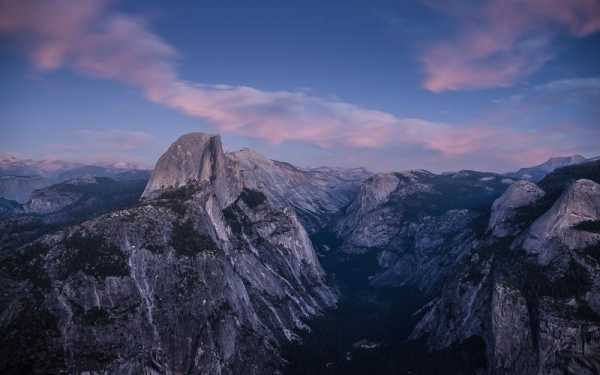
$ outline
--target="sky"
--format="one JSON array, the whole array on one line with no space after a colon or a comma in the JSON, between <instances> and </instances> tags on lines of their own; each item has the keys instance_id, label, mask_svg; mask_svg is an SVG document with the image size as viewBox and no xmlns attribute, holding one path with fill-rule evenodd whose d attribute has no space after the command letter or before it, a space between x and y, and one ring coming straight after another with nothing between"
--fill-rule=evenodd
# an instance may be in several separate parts
<instances>
[{"instance_id":1,"label":"sky","mask_svg":"<svg viewBox=\"0 0 600 375\"><path fill-rule=\"evenodd\" d=\"M436 172L465 169L508 171L542 162L549 157L576 154L591 157L600 155L600 0L560 0L274 1L184 0L167 2L155 0L0 0L0 152L20 157L95 162L128 161L151 167L167 146L183 134L195 131L221 134L226 150L250 147L269 157L305 166L366 167L374 171L426 169Z\"/></svg>"}]
</instances>

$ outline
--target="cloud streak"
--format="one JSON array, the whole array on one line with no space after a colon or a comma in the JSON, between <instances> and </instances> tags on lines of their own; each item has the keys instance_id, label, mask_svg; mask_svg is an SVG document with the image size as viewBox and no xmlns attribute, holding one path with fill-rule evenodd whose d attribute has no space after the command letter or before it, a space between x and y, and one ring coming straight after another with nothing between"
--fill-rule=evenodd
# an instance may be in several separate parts
<instances>
[{"instance_id":1,"label":"cloud streak","mask_svg":"<svg viewBox=\"0 0 600 375\"><path fill-rule=\"evenodd\" d=\"M532 73L553 57L552 45L558 34L567 34L573 37L582 37L600 31L600 3L596 0L487 0L480 5L466 4L463 0L449 2L429 1L429 5L457 19L460 29L453 37L440 41L426 50L422 60L425 72L424 88L433 92L469 89L510 86L517 80Z\"/></svg>"},{"instance_id":2,"label":"cloud streak","mask_svg":"<svg viewBox=\"0 0 600 375\"><path fill-rule=\"evenodd\" d=\"M338 100L321 98L302 92L278 91L263 91L244 86L195 84L184 80L177 73L178 54L176 50L148 28L144 19L125 15L111 10L107 0L51 0L45 1L19 0L0 0L0 33L15 35L22 38L33 63L43 71L66 67L90 76L114 80L139 88L149 100L196 118L207 120L222 132L279 143L290 141L307 142L325 148L338 147L360 149L391 147L415 147L447 157L478 155L493 147L498 157L526 148L543 153L550 153L542 146L544 135L528 133L514 129L493 127L480 124L458 126L412 118L401 118L385 112L367 109ZM441 71L432 64L427 87L434 91L462 88L469 81L473 87L507 83L531 67L530 48L535 47L536 41L519 41L522 31L512 32L499 23L492 31L480 30L479 35L458 40L458 45L467 45L467 60L456 57L451 45L442 44L432 50L433 57L447 60L447 71ZM584 35L597 27L593 21L583 24L559 13L555 17L568 26L574 35ZM479 65L481 60L501 52L507 56L485 69ZM523 53L515 53L515 46L522 44ZM497 31L505 34L497 41Z\"/></svg>"}]
</instances>

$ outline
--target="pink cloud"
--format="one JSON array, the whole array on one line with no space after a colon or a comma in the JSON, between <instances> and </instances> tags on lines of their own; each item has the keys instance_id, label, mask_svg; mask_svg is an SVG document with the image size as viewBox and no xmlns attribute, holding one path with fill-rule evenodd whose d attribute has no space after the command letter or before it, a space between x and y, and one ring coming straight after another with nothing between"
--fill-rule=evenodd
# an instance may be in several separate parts
<instances>
[{"instance_id":1,"label":"pink cloud","mask_svg":"<svg viewBox=\"0 0 600 375\"><path fill-rule=\"evenodd\" d=\"M481 6L457 7L442 4L435 2L429 4L458 19L459 25L459 32L451 38L440 41L426 50L422 60L426 76L424 86L427 90L438 92L450 90L475 89L512 85L517 79L526 76L539 68L552 57L551 45L556 33L565 32L572 36L579 37L591 34L600 30L600 2L592 0L486 0Z\"/></svg>"},{"instance_id":2,"label":"pink cloud","mask_svg":"<svg viewBox=\"0 0 600 375\"><path fill-rule=\"evenodd\" d=\"M510 154L522 148L538 150L546 135L530 136L522 131L484 125L454 125L412 118L400 118L389 113L364 108L336 99L321 98L305 92L264 91L244 86L198 84L186 81L177 74L176 64L178 55L175 49L149 29L143 19L117 13L109 8L106 0L49 0L44 2L29 0L0 0L0 32L22 37L34 64L42 70L68 68L90 76L116 80L140 89L149 100L196 118L207 120L221 132L264 140L276 144L288 141L306 142L325 148L368 149L396 147L418 148L426 152L452 159L484 154L489 150L496 155ZM429 70L428 87L432 90L456 89L467 86L506 84L531 68L532 57L529 52L539 41L521 41L523 25L529 18L516 18L514 30L499 22L491 30L475 28L476 33L466 34L455 41L443 42L431 50L426 64ZM115 141L128 140L118 152L140 148L149 140L144 134L124 134L113 131L105 134L90 134L114 146ZM550 11L542 17L553 17L571 28L573 33L585 32L596 27L592 20L580 25L560 12ZM478 62L500 52L506 55L502 59L485 67ZM444 66L437 66L435 60L444 61ZM455 48L461 48L465 54L455 52ZM90 131L84 131L81 136L88 136ZM109 153L109 148L98 151Z\"/></svg>"}]
</instances>

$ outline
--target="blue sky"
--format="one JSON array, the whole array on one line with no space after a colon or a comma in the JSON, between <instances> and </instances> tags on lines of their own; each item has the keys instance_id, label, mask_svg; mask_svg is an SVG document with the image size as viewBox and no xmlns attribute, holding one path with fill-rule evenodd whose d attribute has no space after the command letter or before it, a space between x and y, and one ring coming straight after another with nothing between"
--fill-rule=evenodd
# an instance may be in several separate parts
<instances>
[{"instance_id":1,"label":"blue sky","mask_svg":"<svg viewBox=\"0 0 600 375\"><path fill-rule=\"evenodd\" d=\"M180 135L195 130L222 134L226 149L252 147L270 157L304 165L365 166L373 170L396 170L422 168L438 171L469 168L502 171L540 162L551 156L578 153L588 156L600 155L600 109L600 1L590 0L389 1L306 1L298 2L186 1L50 0L44 1L0 0L0 77L4 87L0 94L0 151L35 158L50 158L89 161L133 161L149 165Z\"/></svg>"}]
</instances>

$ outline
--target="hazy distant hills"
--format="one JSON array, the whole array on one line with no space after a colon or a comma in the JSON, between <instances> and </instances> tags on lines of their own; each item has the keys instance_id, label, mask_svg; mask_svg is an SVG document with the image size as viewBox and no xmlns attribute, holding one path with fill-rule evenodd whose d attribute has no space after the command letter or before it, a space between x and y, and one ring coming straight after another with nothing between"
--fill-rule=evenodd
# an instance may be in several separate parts
<instances>
[{"instance_id":1,"label":"hazy distant hills","mask_svg":"<svg viewBox=\"0 0 600 375\"><path fill-rule=\"evenodd\" d=\"M517 179L523 179L536 182L541 180L548 174L559 168L593 161L600 159L600 157L590 158L586 158L577 154L575 155L560 157L552 157L545 162L535 166L522 168L515 172L508 173L507 176Z\"/></svg>"},{"instance_id":2,"label":"hazy distant hills","mask_svg":"<svg viewBox=\"0 0 600 375\"><path fill-rule=\"evenodd\" d=\"M12 155L2 154L0 158L0 197L21 203L25 203L30 197L33 191L48 186L65 181L82 177L108 177L118 180L126 180L147 179L150 175L150 171L132 163L112 163L92 165L58 160L42 160L20 159Z\"/></svg>"},{"instance_id":3,"label":"hazy distant hills","mask_svg":"<svg viewBox=\"0 0 600 375\"><path fill-rule=\"evenodd\" d=\"M135 163L125 162L101 163L84 163L60 160L44 160L22 159L6 153L0 155L0 176L39 176L51 179L60 179L64 180L70 178L79 177L85 175L92 175L100 173L97 177L110 177L109 174L119 173L124 171L141 170L146 170L141 166Z\"/></svg>"}]
</instances>

